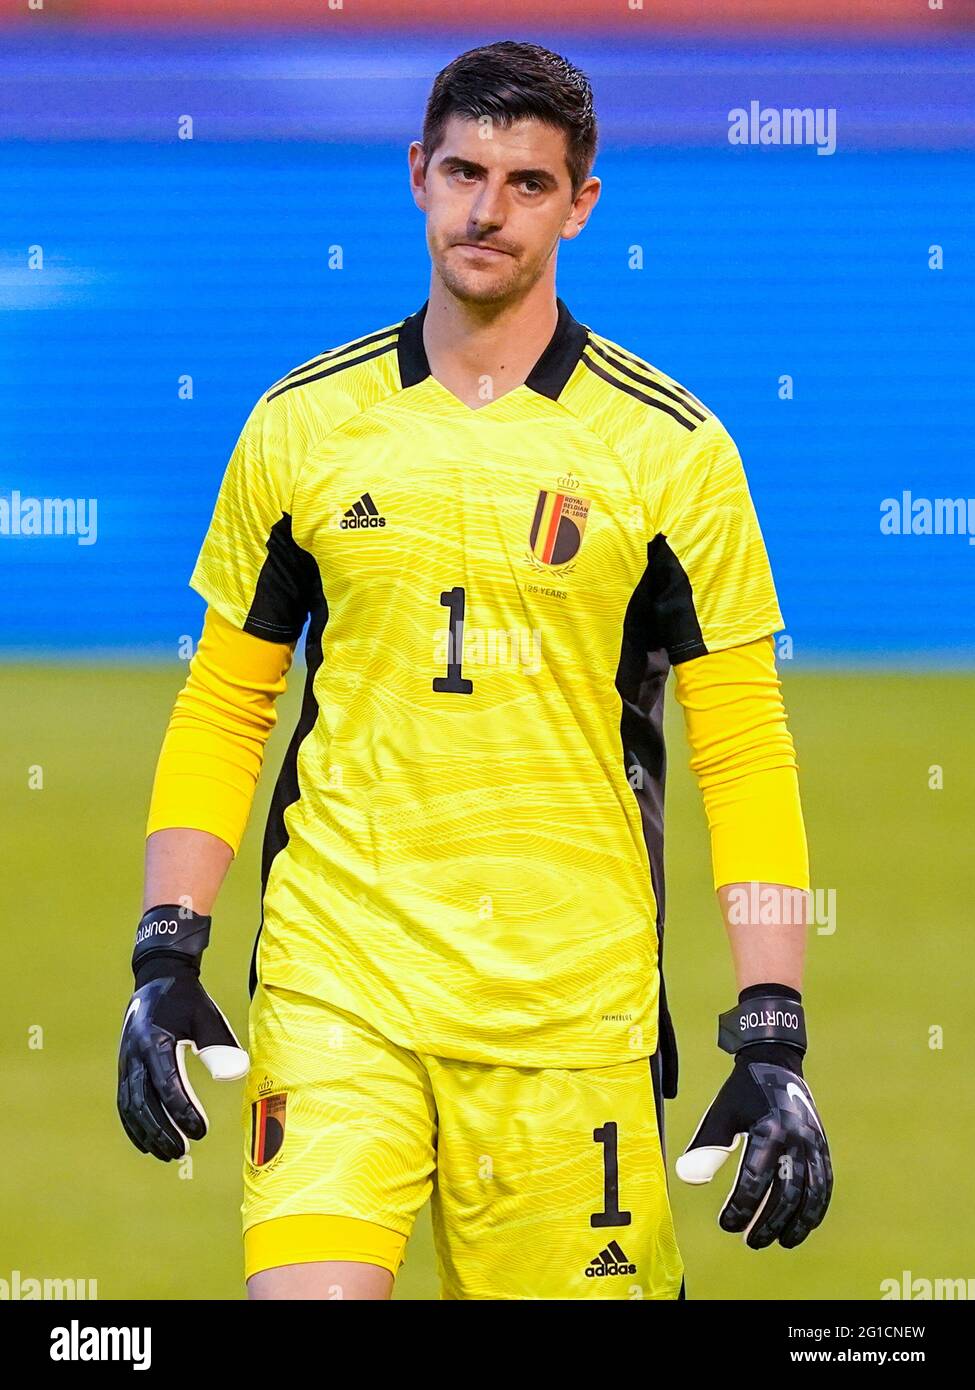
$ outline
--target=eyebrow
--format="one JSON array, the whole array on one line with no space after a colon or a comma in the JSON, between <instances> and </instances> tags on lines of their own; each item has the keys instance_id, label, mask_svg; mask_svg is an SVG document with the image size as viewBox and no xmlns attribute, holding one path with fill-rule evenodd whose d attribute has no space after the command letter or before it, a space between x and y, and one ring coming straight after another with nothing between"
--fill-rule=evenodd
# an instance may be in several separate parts
<instances>
[{"instance_id":1,"label":"eyebrow","mask_svg":"<svg viewBox=\"0 0 975 1390\"><path fill-rule=\"evenodd\" d=\"M557 181L548 169L541 168L526 168L511 171L508 176L508 181L520 182L527 179L533 179L548 187L553 188L557 187ZM489 172L487 168L473 160L455 156L445 156L441 162L441 167L450 170L465 168L480 174L485 174Z\"/></svg>"}]
</instances>

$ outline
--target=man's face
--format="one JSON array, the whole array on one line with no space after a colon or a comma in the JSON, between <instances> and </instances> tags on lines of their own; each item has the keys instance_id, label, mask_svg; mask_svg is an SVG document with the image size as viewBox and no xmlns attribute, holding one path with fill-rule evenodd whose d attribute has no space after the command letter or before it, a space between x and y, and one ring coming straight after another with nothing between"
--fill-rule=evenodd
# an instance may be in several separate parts
<instances>
[{"instance_id":1,"label":"man's face","mask_svg":"<svg viewBox=\"0 0 975 1390\"><path fill-rule=\"evenodd\" d=\"M416 204L427 213L427 240L432 262L448 290L462 302L489 304L519 299L538 280L554 257L560 240L577 236L598 196L599 180L589 179L574 201L566 160L565 133L533 120L522 120L507 128L453 116L448 122L443 140L431 158L424 178L422 148L417 141L410 148L411 182Z\"/></svg>"}]
</instances>

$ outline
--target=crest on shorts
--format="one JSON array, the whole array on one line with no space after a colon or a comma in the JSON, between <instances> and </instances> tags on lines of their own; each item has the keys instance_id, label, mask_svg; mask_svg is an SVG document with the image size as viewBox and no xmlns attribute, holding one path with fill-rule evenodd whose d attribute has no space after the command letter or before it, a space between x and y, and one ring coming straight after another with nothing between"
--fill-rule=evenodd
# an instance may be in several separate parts
<instances>
[{"instance_id":1,"label":"crest on shorts","mask_svg":"<svg viewBox=\"0 0 975 1390\"><path fill-rule=\"evenodd\" d=\"M261 1095L252 1105L251 1146L251 1162L258 1167L270 1162L279 1152L284 1141L287 1099L286 1093Z\"/></svg>"}]
</instances>

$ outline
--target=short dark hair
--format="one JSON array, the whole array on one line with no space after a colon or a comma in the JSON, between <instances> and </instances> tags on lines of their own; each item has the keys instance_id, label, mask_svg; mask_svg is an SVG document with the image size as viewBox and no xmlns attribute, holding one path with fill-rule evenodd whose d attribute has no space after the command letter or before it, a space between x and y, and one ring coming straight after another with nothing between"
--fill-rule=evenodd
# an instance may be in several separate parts
<instances>
[{"instance_id":1,"label":"short dark hair","mask_svg":"<svg viewBox=\"0 0 975 1390\"><path fill-rule=\"evenodd\" d=\"M447 120L453 115L475 120L487 116L504 129L520 119L533 119L565 131L568 167L574 196L591 173L598 139L591 84L583 72L563 57L539 45L507 40L472 49L456 58L436 76L425 111L422 145L427 163L443 140Z\"/></svg>"}]
</instances>

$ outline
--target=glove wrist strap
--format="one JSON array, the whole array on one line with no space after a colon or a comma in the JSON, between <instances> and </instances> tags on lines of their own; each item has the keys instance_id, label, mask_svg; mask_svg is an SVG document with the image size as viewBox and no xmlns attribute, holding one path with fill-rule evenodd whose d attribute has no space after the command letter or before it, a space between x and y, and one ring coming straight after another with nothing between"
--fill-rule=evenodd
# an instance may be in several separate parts
<instances>
[{"instance_id":1,"label":"glove wrist strap","mask_svg":"<svg viewBox=\"0 0 975 1390\"><path fill-rule=\"evenodd\" d=\"M198 965L201 956L209 941L211 917L194 913L179 905L165 904L151 908L144 914L138 925L132 959L132 966L134 973L151 956L162 954L179 955Z\"/></svg>"},{"instance_id":2,"label":"glove wrist strap","mask_svg":"<svg viewBox=\"0 0 975 1390\"><path fill-rule=\"evenodd\" d=\"M781 994L761 994L746 999L735 1007L719 1015L718 1047L734 1055L743 1048L756 1043L781 1043L792 1047L804 1054L807 1049L807 1038L803 1006L795 999Z\"/></svg>"}]
</instances>

